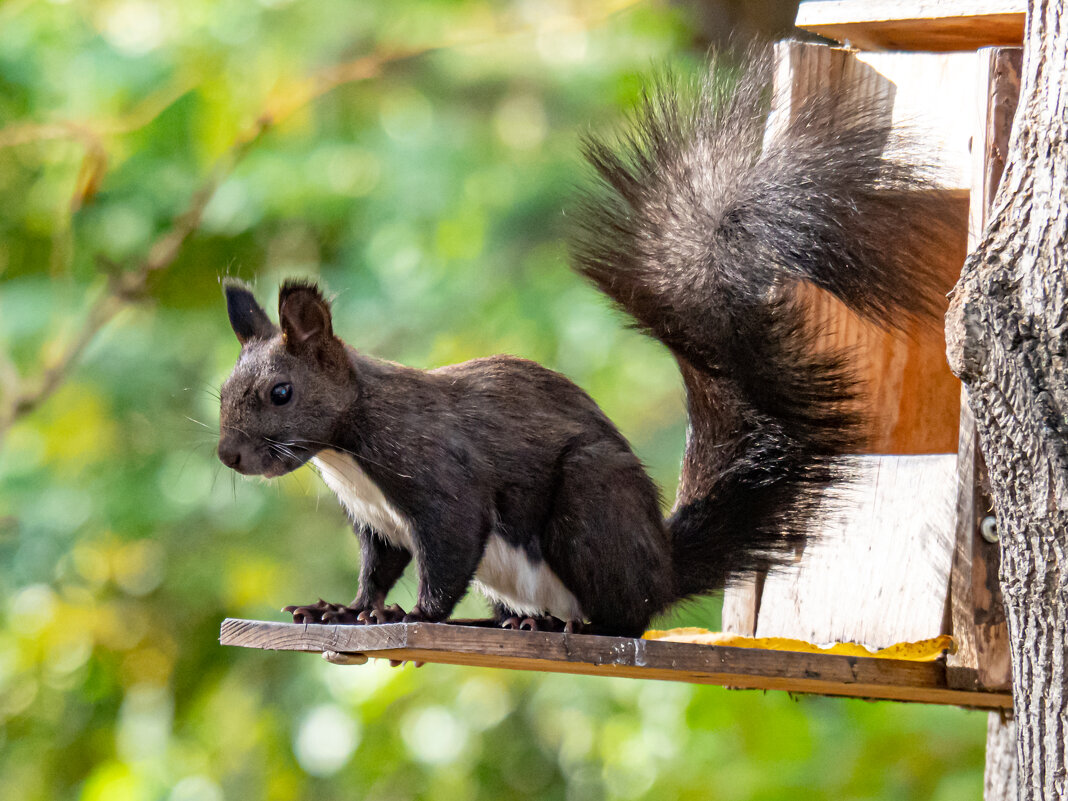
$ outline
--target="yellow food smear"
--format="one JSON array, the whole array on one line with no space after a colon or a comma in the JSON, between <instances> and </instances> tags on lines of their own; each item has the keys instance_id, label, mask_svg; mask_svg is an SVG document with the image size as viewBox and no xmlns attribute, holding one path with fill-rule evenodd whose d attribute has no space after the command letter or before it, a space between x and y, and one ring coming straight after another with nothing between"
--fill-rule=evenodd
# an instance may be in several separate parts
<instances>
[{"instance_id":1,"label":"yellow food smear","mask_svg":"<svg viewBox=\"0 0 1068 801\"><path fill-rule=\"evenodd\" d=\"M919 641L898 643L882 649L874 650L857 643L836 643L828 645L819 645L796 639L776 637L755 638L726 632L712 632L702 628L688 627L664 631L650 630L643 635L644 639L758 649L880 658L925 662L937 659L945 652L956 653L957 644L950 635L944 635Z\"/></svg>"}]
</instances>

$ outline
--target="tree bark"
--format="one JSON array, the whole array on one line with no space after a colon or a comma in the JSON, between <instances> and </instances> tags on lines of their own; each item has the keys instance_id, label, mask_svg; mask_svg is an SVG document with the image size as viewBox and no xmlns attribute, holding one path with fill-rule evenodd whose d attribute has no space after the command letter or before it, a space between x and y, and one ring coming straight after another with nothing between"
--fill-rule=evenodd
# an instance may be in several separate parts
<instances>
[{"instance_id":1,"label":"tree bark","mask_svg":"<svg viewBox=\"0 0 1068 801\"><path fill-rule=\"evenodd\" d=\"M1011 651L1020 799L1064 798L1068 764L1068 563L1068 333L1068 17L1062 2L1031 0L1028 7L1022 86L1005 172L982 243L968 258L954 294L946 324L950 366L966 385L989 472L1001 546L1001 583L1006 606Z\"/></svg>"},{"instance_id":2,"label":"tree bark","mask_svg":"<svg viewBox=\"0 0 1068 801\"><path fill-rule=\"evenodd\" d=\"M1015 801L1019 798L1018 787L1018 774L1016 752L1016 731L1013 719L998 712L990 712L988 718L986 750L986 763L984 777L983 801Z\"/></svg>"}]
</instances>

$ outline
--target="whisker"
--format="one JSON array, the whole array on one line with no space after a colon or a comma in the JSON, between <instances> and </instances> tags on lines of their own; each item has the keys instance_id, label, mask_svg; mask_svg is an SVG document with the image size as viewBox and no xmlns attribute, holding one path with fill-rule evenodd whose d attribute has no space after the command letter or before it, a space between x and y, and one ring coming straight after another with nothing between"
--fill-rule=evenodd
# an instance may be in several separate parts
<instances>
[{"instance_id":1,"label":"whisker","mask_svg":"<svg viewBox=\"0 0 1068 801\"><path fill-rule=\"evenodd\" d=\"M250 436L245 430L240 427L235 425L229 424L220 423L220 429L231 430L236 431L248 437Z\"/></svg>"},{"instance_id":2,"label":"whisker","mask_svg":"<svg viewBox=\"0 0 1068 801\"><path fill-rule=\"evenodd\" d=\"M266 437L262 437L268 448L273 454L285 456L294 461L300 461L300 457L294 452L293 447L297 447L303 450L308 450L291 442L282 442Z\"/></svg>"},{"instance_id":3,"label":"whisker","mask_svg":"<svg viewBox=\"0 0 1068 801\"><path fill-rule=\"evenodd\" d=\"M365 454L358 455L354 452L332 443L303 439L293 441L312 445L316 445L334 450L351 456L354 458L358 458L393 472L390 467L369 457Z\"/></svg>"},{"instance_id":4,"label":"whisker","mask_svg":"<svg viewBox=\"0 0 1068 801\"><path fill-rule=\"evenodd\" d=\"M194 387L185 387L185 392L194 391L207 394L221 403L221 388L217 387L211 383L207 382L202 382Z\"/></svg>"},{"instance_id":5,"label":"whisker","mask_svg":"<svg viewBox=\"0 0 1068 801\"><path fill-rule=\"evenodd\" d=\"M329 448L336 451L347 454L355 458L356 454L352 451L341 447L336 444L305 439L299 439L291 441L291 444L303 444L317 446L324 448Z\"/></svg>"},{"instance_id":6,"label":"whisker","mask_svg":"<svg viewBox=\"0 0 1068 801\"><path fill-rule=\"evenodd\" d=\"M214 495L215 488L220 474L223 466L221 462L216 465L214 472L210 489L210 493Z\"/></svg>"},{"instance_id":7,"label":"whisker","mask_svg":"<svg viewBox=\"0 0 1068 801\"><path fill-rule=\"evenodd\" d=\"M390 466L377 461L369 457L365 453L358 456L352 451L340 447L332 443L328 443L303 439L293 441L312 445L316 445L338 451L375 465L394 474L398 477L412 479L411 475L398 472Z\"/></svg>"}]
</instances>

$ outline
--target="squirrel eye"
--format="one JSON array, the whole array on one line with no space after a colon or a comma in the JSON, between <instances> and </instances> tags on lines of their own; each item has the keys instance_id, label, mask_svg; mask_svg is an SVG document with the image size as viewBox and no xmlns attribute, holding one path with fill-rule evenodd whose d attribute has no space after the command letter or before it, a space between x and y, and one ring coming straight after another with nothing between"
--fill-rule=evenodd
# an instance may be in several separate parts
<instances>
[{"instance_id":1,"label":"squirrel eye","mask_svg":"<svg viewBox=\"0 0 1068 801\"><path fill-rule=\"evenodd\" d=\"M290 401L292 396L292 385L289 383L279 383L272 388L270 392L270 399L272 403L277 406L284 405Z\"/></svg>"}]
</instances>

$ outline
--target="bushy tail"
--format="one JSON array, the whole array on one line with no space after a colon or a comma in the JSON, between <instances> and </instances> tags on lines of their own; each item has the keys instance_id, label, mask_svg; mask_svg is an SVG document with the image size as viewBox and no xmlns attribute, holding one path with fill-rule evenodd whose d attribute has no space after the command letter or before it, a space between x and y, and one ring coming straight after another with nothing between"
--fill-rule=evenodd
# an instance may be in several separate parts
<instances>
[{"instance_id":1,"label":"bushy tail","mask_svg":"<svg viewBox=\"0 0 1068 801\"><path fill-rule=\"evenodd\" d=\"M767 142L763 141L769 104L770 50L753 50L739 64L714 58L708 77L695 90L665 78L646 94L630 130L615 143L589 137L584 152L601 180L578 209L574 265L677 357L687 389L690 426L677 504L669 524L673 536L678 597L717 589L738 575L782 562L804 541L824 489L844 476L841 455L856 451L862 438L854 384L842 355L819 350L796 288L801 280L826 289L867 319L889 327L933 314L938 309L937 277L923 259L932 242L945 241L948 215L931 192L930 175L910 162L909 152L870 99L825 93L794 104L792 120Z\"/></svg>"}]
</instances>

